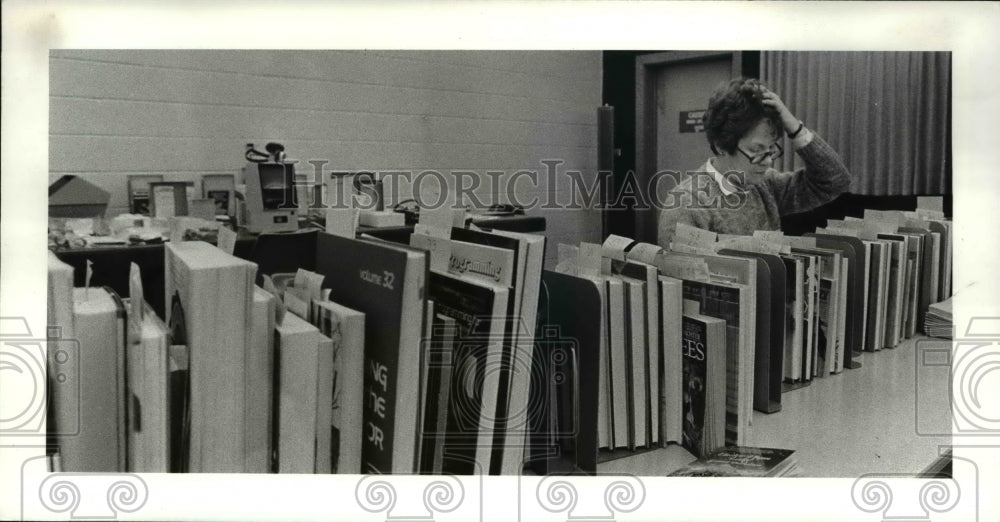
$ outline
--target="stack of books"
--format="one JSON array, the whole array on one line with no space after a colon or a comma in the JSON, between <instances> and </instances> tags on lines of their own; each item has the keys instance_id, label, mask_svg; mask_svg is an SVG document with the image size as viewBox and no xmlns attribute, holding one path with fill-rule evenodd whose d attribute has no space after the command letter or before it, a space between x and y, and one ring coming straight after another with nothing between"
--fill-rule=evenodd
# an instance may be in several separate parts
<instances>
[{"instance_id":1,"label":"stack of books","mask_svg":"<svg viewBox=\"0 0 1000 522\"><path fill-rule=\"evenodd\" d=\"M925 315L925 331L928 336L946 339L953 339L954 333L954 325L952 307L952 299L950 298L942 302L929 305Z\"/></svg>"}]
</instances>

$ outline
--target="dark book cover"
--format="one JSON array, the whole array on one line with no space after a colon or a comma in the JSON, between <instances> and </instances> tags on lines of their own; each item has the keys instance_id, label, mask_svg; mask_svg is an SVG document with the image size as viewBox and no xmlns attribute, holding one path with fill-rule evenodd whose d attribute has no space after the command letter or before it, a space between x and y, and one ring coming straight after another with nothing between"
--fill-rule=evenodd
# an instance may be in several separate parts
<instances>
[{"instance_id":1,"label":"dark book cover","mask_svg":"<svg viewBox=\"0 0 1000 522\"><path fill-rule=\"evenodd\" d=\"M497 339L491 339L492 322L498 319L493 316L497 292L490 287L449 275L431 271L428 288L428 298L435 302L435 313L454 319L456 328L456 341L451 359L452 363L442 470L446 473L459 474L485 474L489 472L488 463L478 463L485 468L477 470L476 450L483 443L481 420L483 416L484 383L486 371L496 371L486 367L489 347ZM492 444L492 436L487 443Z\"/></svg>"},{"instance_id":2,"label":"dark book cover","mask_svg":"<svg viewBox=\"0 0 1000 522\"><path fill-rule=\"evenodd\" d=\"M857 238L824 234L806 234L807 237L815 237L817 241L817 247L841 250L843 262L847 263L848 271L847 295L843 296L847 303L845 323L845 334L843 350L843 367L848 369L860 367L860 363L854 363L854 354L861 351L863 341L864 315L864 289L865 285L864 272L864 244Z\"/></svg>"},{"instance_id":3,"label":"dark book cover","mask_svg":"<svg viewBox=\"0 0 1000 522\"><path fill-rule=\"evenodd\" d=\"M756 330L754 381L754 409L767 413L773 413L781 409L780 401L785 337L785 299L786 295L785 264L778 255L725 249L721 249L718 254L757 259Z\"/></svg>"},{"instance_id":4,"label":"dark book cover","mask_svg":"<svg viewBox=\"0 0 1000 522\"><path fill-rule=\"evenodd\" d=\"M689 464L673 472L668 476L683 477L764 477L780 475L782 471L789 471L794 463L788 459L794 454L794 450L737 446L730 446L718 450L703 458Z\"/></svg>"},{"instance_id":5,"label":"dark book cover","mask_svg":"<svg viewBox=\"0 0 1000 522\"><path fill-rule=\"evenodd\" d=\"M817 348L817 361L816 366L819 370L820 376L825 376L826 361L828 356L834 357L839 354L836 346L834 346L835 340L832 336L831 326L829 322L831 311L830 301L833 281L827 277L820 280L819 297L818 331Z\"/></svg>"},{"instance_id":6,"label":"dark book cover","mask_svg":"<svg viewBox=\"0 0 1000 522\"><path fill-rule=\"evenodd\" d=\"M682 373L683 377L682 446L698 457L704 456L723 443L719 433L730 429L720 411L722 406L721 397L728 388L724 381L719 381L724 377L723 360L715 359L726 355L722 346L723 337L727 337L724 323L720 320L703 315L685 313L682 317Z\"/></svg>"},{"instance_id":7,"label":"dark book cover","mask_svg":"<svg viewBox=\"0 0 1000 522\"><path fill-rule=\"evenodd\" d=\"M362 470L375 473L412 472L415 468L420 395L419 370L419 352L424 312L424 286L428 269L426 256L382 244L319 233L316 245L316 269L324 278L323 286L330 289L331 300L366 314L365 327L364 383L365 403L363 421ZM415 280L407 280L408 272Z\"/></svg>"},{"instance_id":8,"label":"dark book cover","mask_svg":"<svg viewBox=\"0 0 1000 522\"><path fill-rule=\"evenodd\" d=\"M706 324L686 316L682 320L683 364L682 368L684 387L683 412L682 445L694 455L704 455L703 436L707 405L707 383L708 379L705 346L707 339Z\"/></svg>"},{"instance_id":9,"label":"dark book cover","mask_svg":"<svg viewBox=\"0 0 1000 522\"><path fill-rule=\"evenodd\" d=\"M514 238L471 229L454 227L451 232L452 240L506 249L513 252L514 264L511 283L511 293L508 300L507 314L508 318L502 349L500 375L501 388L499 392L495 417L494 449L491 461L491 474L500 474L503 457L503 450L510 397L511 370L513 363L514 344L519 325L515 324L518 302L515 293L523 283L519 277L524 267L520 265L520 240Z\"/></svg>"},{"instance_id":10,"label":"dark book cover","mask_svg":"<svg viewBox=\"0 0 1000 522\"><path fill-rule=\"evenodd\" d=\"M740 424L738 376L739 372L740 332L740 289L706 282L683 280L683 299L700 302L700 314L724 320L726 325L726 374L727 378L726 393L726 435L725 439L727 444L736 444Z\"/></svg>"},{"instance_id":11,"label":"dark book cover","mask_svg":"<svg viewBox=\"0 0 1000 522\"><path fill-rule=\"evenodd\" d=\"M427 390L424 408L420 465L419 470L424 474L441 473L441 463L444 447L444 437L447 432L448 399L450 395L453 353L456 346L457 326L454 319L440 314L435 314L432 326L430 343L426 347L425 352L427 359Z\"/></svg>"}]
</instances>

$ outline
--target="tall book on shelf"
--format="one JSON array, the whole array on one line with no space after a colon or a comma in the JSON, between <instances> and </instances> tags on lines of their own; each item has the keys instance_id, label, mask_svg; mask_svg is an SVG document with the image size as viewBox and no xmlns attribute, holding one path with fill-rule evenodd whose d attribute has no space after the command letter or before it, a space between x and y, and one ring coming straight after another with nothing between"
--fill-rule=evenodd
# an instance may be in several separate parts
<instances>
[{"instance_id":1,"label":"tall book on shelf","mask_svg":"<svg viewBox=\"0 0 1000 522\"><path fill-rule=\"evenodd\" d=\"M698 457L704 457L725 444L725 432L729 430L726 419L726 378L727 334L724 320L686 311L683 316L683 373L684 377L683 422L683 446Z\"/></svg>"},{"instance_id":2,"label":"tall book on shelf","mask_svg":"<svg viewBox=\"0 0 1000 522\"><path fill-rule=\"evenodd\" d=\"M420 349L425 317L425 292L428 275L428 260L425 252L379 241L366 241L321 233L316 237L317 272L324 276L324 287L330 288L330 299L365 314L364 393L367 401L363 420L365 433L362 444L362 471L368 473L411 473L417 470L418 425L420 414Z\"/></svg>"},{"instance_id":3,"label":"tall book on shelf","mask_svg":"<svg viewBox=\"0 0 1000 522\"><path fill-rule=\"evenodd\" d=\"M274 348L277 299L273 295L259 287L254 287L250 339L247 350L246 410L245 414L246 430L245 471L251 473L265 473L270 470L273 447L272 442L272 427L274 416L272 399L274 392Z\"/></svg>"},{"instance_id":4,"label":"tall book on shelf","mask_svg":"<svg viewBox=\"0 0 1000 522\"><path fill-rule=\"evenodd\" d=\"M63 470L69 472L122 472L128 469L128 433L126 367L127 324L124 305L113 289L103 288L74 288L72 294L72 322L79 352L68 354L60 364L58 373L66 378L53 385L52 407L58 433L55 439Z\"/></svg>"},{"instance_id":5,"label":"tall book on shelf","mask_svg":"<svg viewBox=\"0 0 1000 522\"><path fill-rule=\"evenodd\" d=\"M286 313L281 323L276 325L275 341L276 363L274 408L276 412L274 441L277 456L275 470L279 473L314 473L320 457L319 451L323 434L319 432L319 411L324 406L321 402L330 403L330 388L324 390L321 382L325 369L329 369L332 375L332 354L328 350L333 349L324 340L318 329L295 314Z\"/></svg>"},{"instance_id":6,"label":"tall book on shelf","mask_svg":"<svg viewBox=\"0 0 1000 522\"><path fill-rule=\"evenodd\" d=\"M241 472L245 470L247 392L248 362L256 265L228 254L205 242L192 241L166 244L165 252L167 322L172 324L183 316L182 331L174 332L173 342L187 345L189 358L190 406L190 436L187 457L189 472Z\"/></svg>"},{"instance_id":7,"label":"tall book on shelf","mask_svg":"<svg viewBox=\"0 0 1000 522\"><path fill-rule=\"evenodd\" d=\"M748 257L757 259L757 313L754 380L754 408L765 413L774 413L781 409L781 387L785 337L785 325L786 317L785 308L786 274L785 264L778 255L727 249L720 249L719 254L740 257Z\"/></svg>"},{"instance_id":8,"label":"tall book on shelf","mask_svg":"<svg viewBox=\"0 0 1000 522\"><path fill-rule=\"evenodd\" d=\"M331 339L333 347L332 413L330 430L331 448L331 473L360 473L362 439L364 435L363 424L364 400L364 342L365 314L331 301L315 301L313 308L315 321L321 333Z\"/></svg>"},{"instance_id":9,"label":"tall book on shelf","mask_svg":"<svg viewBox=\"0 0 1000 522\"><path fill-rule=\"evenodd\" d=\"M509 292L508 288L462 277L431 271L427 295L434 301L435 312L455 320L457 328L457 340L452 356L452 370L442 468L445 473L466 474L489 474L493 452L494 434L494 418L500 385L500 366L504 333L507 326L506 315Z\"/></svg>"},{"instance_id":10,"label":"tall book on shelf","mask_svg":"<svg viewBox=\"0 0 1000 522\"><path fill-rule=\"evenodd\" d=\"M866 282L865 277L864 245L859 238L818 232L805 234L806 237L815 237L817 246L821 248L835 249L841 252L843 262L847 267L846 289L844 293L845 309L845 322L844 331L845 335L843 357L839 364L845 368L851 369L860 367L860 363L854 360L855 355L861 353L863 346L865 317L864 313L865 307L864 299Z\"/></svg>"},{"instance_id":11,"label":"tall book on shelf","mask_svg":"<svg viewBox=\"0 0 1000 522\"><path fill-rule=\"evenodd\" d=\"M508 382L509 390L506 412L498 412L498 432L502 432L503 453L499 473L506 475L517 475L522 469L527 441L530 377L530 365L534 355L534 343L542 269L545 256L546 238L541 235L499 230L494 230L492 234L515 239L519 242L518 252L525 251L523 270L519 271L517 288L520 295L516 298L520 303L515 321L520 320L520 324L515 324L514 349ZM491 468L491 473L498 472Z\"/></svg>"},{"instance_id":12,"label":"tall book on shelf","mask_svg":"<svg viewBox=\"0 0 1000 522\"><path fill-rule=\"evenodd\" d=\"M129 471L168 473L170 460L169 445L170 430L169 355L170 343L169 332L166 325L140 296L137 302L129 301L127 305L133 313L129 313L130 341L127 353L128 365L127 369L129 432L128 450L129 454Z\"/></svg>"}]
</instances>

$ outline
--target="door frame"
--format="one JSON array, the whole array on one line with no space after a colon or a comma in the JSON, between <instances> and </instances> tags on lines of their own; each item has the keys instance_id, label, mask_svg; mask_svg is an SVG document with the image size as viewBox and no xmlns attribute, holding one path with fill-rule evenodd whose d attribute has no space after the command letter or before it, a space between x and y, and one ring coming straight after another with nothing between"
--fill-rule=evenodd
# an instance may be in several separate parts
<instances>
[{"instance_id":1,"label":"door frame","mask_svg":"<svg viewBox=\"0 0 1000 522\"><path fill-rule=\"evenodd\" d=\"M741 77L743 70L743 51L668 51L659 53L636 56L635 98L636 180L643 191L648 187L649 181L656 172L657 150L657 121L656 117L657 97L656 76L661 70L673 65L713 61L727 58L731 60L731 78ZM656 243L656 236L648 237L647 232L656 230L658 212L646 210L635 212L635 227L636 239ZM645 194L652 203L655 194Z\"/></svg>"}]
</instances>

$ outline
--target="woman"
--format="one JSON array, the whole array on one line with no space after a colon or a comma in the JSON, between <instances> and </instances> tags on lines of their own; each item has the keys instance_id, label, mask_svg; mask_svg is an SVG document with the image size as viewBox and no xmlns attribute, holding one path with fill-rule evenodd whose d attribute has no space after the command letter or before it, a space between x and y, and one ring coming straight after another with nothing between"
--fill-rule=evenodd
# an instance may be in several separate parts
<instances>
[{"instance_id":1,"label":"woman","mask_svg":"<svg viewBox=\"0 0 1000 522\"><path fill-rule=\"evenodd\" d=\"M757 79L736 79L721 85L711 97L704 119L707 140L714 155L696 172L692 173L667 194L659 217L658 243L668 249L678 222L719 233L750 235L756 230L779 230L781 216L811 210L832 200L850 188L849 174L838 154L791 113L779 97ZM783 152L780 144L782 131L791 139L792 146L805 163L805 167L794 172L780 172L772 167Z\"/></svg>"}]
</instances>

